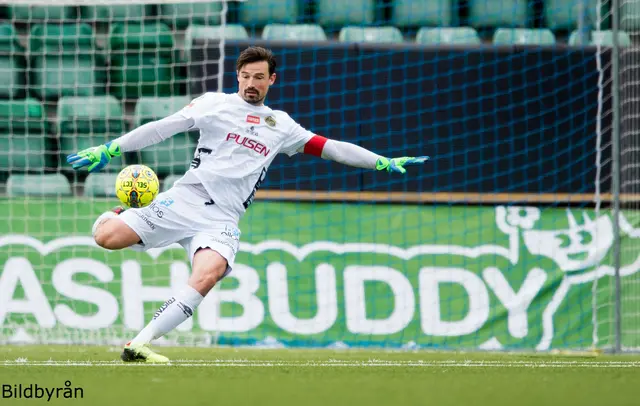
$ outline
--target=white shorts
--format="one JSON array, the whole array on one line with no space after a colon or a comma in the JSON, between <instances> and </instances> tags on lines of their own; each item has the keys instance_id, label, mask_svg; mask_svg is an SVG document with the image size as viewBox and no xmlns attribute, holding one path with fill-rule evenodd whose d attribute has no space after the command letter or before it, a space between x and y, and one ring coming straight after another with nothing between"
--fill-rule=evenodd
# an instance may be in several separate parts
<instances>
[{"instance_id":1,"label":"white shorts","mask_svg":"<svg viewBox=\"0 0 640 406\"><path fill-rule=\"evenodd\" d=\"M208 197L191 185L176 185L170 189L158 195L154 201L148 207L128 209L117 217L122 220L137 233L143 243L130 247L137 251L145 251L152 248L166 247L174 243L180 244L187 251L191 265L197 249L210 247L226 259L228 264L225 276L232 270L239 245L240 231L235 220L221 211Z\"/></svg>"}]
</instances>

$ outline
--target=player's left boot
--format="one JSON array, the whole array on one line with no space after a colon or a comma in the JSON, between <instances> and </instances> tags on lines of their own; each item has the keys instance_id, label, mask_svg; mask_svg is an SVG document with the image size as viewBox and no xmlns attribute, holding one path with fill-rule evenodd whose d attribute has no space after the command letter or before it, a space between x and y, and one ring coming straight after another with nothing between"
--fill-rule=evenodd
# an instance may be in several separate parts
<instances>
[{"instance_id":1,"label":"player's left boot","mask_svg":"<svg viewBox=\"0 0 640 406\"><path fill-rule=\"evenodd\" d=\"M166 357L156 353L151 350L147 344L137 345L132 345L129 341L125 346L121 355L121 359L125 362L134 362L157 363L168 363L171 361Z\"/></svg>"}]
</instances>

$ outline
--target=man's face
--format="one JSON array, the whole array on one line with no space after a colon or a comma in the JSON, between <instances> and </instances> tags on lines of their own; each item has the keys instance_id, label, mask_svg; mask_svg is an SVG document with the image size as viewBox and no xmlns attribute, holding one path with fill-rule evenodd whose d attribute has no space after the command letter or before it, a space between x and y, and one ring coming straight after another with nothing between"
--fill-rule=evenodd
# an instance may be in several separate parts
<instances>
[{"instance_id":1,"label":"man's face","mask_svg":"<svg viewBox=\"0 0 640 406\"><path fill-rule=\"evenodd\" d=\"M268 63L264 61L257 62L246 64L237 72L239 87L239 94L248 103L256 105L261 105L267 94L269 87L275 82L276 74L269 75Z\"/></svg>"}]
</instances>

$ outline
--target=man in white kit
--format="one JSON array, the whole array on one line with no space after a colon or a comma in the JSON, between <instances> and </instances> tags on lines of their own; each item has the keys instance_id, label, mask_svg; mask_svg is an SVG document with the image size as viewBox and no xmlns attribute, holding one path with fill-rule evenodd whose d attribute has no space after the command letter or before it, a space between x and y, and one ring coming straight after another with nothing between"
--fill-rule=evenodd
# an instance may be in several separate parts
<instances>
[{"instance_id":1,"label":"man in white kit","mask_svg":"<svg viewBox=\"0 0 640 406\"><path fill-rule=\"evenodd\" d=\"M89 172L100 171L113 157L158 143L176 134L199 128L200 136L190 169L168 191L161 193L148 207L125 210L121 208L104 213L95 221L92 231L96 243L105 249L117 250L129 247L138 250L167 246L177 242L187 250L192 270L187 286L163 304L146 327L124 347L121 357L126 362L167 363L169 359L152 351L148 344L175 328L191 316L208 292L233 269L240 238L239 222L264 180L269 166L279 152L292 156L298 153L306 153L354 167L405 173L403 166L425 162L429 157L386 158L353 144L327 139L304 129L285 112L271 109L263 104L269 88L274 83L276 62L271 51L260 47L249 47L241 53L236 64L239 91L233 94L205 93L178 112L160 120L148 123L108 143L69 155L67 159L74 169L87 168Z\"/></svg>"}]
</instances>

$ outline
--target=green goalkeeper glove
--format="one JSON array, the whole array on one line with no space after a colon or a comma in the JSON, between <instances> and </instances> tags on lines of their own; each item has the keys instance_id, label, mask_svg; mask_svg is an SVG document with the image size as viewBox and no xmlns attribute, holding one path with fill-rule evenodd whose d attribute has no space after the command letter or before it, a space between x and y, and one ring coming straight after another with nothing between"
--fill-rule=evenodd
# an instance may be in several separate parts
<instances>
[{"instance_id":1,"label":"green goalkeeper glove","mask_svg":"<svg viewBox=\"0 0 640 406\"><path fill-rule=\"evenodd\" d=\"M111 158L116 157L121 155L120 148L118 144L114 142L109 142L107 143L96 147L92 147L67 156L67 162L72 165L72 169L79 169L88 166L88 171L90 173L99 171L110 162Z\"/></svg>"},{"instance_id":2,"label":"green goalkeeper glove","mask_svg":"<svg viewBox=\"0 0 640 406\"><path fill-rule=\"evenodd\" d=\"M376 170L380 171L385 170L388 172L395 172L406 173L404 166L423 163L429 159L429 156L422 156L420 157L406 157L392 158L390 159L382 157L377 160L376 165Z\"/></svg>"}]
</instances>

